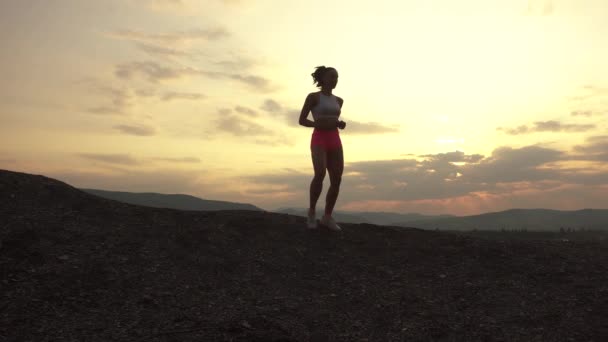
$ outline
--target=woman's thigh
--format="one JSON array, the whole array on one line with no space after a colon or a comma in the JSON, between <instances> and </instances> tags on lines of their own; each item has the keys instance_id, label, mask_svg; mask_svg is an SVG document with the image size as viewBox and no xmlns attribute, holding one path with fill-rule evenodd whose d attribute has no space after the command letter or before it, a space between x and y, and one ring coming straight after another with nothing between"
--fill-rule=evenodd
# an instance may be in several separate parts
<instances>
[{"instance_id":1,"label":"woman's thigh","mask_svg":"<svg viewBox=\"0 0 608 342\"><path fill-rule=\"evenodd\" d=\"M311 145L311 154L313 165L315 176L317 177L324 178L327 166L327 154L325 149L323 145Z\"/></svg>"},{"instance_id":2,"label":"woman's thigh","mask_svg":"<svg viewBox=\"0 0 608 342\"><path fill-rule=\"evenodd\" d=\"M338 184L340 183L344 167L344 160L343 149L340 145L340 147L332 149L326 151L327 157L327 169L329 173L330 181L333 184Z\"/></svg>"}]
</instances>

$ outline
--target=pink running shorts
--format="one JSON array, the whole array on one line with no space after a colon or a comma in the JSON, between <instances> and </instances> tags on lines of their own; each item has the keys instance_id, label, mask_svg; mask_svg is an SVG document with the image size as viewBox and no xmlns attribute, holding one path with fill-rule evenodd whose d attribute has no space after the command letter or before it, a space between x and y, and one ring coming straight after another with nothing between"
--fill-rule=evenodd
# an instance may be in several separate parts
<instances>
[{"instance_id":1,"label":"pink running shorts","mask_svg":"<svg viewBox=\"0 0 608 342\"><path fill-rule=\"evenodd\" d=\"M314 128L313 131L311 141L311 149L313 145L321 145L326 150L332 150L338 148L342 146L341 141L339 134L338 128L330 130L326 130Z\"/></svg>"}]
</instances>

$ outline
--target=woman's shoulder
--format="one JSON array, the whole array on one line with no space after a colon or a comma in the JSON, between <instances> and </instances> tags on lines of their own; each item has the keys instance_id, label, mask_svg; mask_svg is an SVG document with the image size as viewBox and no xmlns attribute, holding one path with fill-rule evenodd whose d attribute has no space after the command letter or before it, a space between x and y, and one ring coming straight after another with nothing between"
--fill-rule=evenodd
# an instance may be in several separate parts
<instances>
[{"instance_id":1,"label":"woman's shoulder","mask_svg":"<svg viewBox=\"0 0 608 342\"><path fill-rule=\"evenodd\" d=\"M318 92L312 92L308 94L308 97L312 99L313 106L314 105L315 105L320 101L320 97L321 91L316 91Z\"/></svg>"}]
</instances>

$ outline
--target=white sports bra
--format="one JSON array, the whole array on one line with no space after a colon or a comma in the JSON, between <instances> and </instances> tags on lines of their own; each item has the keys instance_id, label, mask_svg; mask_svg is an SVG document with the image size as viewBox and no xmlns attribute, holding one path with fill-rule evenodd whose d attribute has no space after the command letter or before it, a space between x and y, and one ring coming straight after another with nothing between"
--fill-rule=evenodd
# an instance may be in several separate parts
<instances>
[{"instance_id":1,"label":"white sports bra","mask_svg":"<svg viewBox=\"0 0 608 342\"><path fill-rule=\"evenodd\" d=\"M320 92L319 100L318 104L314 106L311 110L313 118L316 120L321 117L333 116L338 117L340 116L341 110L339 103L335 95L328 96Z\"/></svg>"}]
</instances>

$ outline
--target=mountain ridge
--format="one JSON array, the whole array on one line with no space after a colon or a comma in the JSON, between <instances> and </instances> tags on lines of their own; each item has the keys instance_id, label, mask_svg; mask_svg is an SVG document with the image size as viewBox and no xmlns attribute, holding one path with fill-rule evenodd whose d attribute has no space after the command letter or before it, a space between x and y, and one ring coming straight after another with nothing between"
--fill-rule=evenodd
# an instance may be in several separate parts
<instances>
[{"instance_id":1,"label":"mountain ridge","mask_svg":"<svg viewBox=\"0 0 608 342\"><path fill-rule=\"evenodd\" d=\"M248 203L241 203L217 200L210 200L186 194L168 194L152 192L138 192L116 191L87 188L78 188L81 190L95 195L128 203L154 207L160 207L187 210L253 210L262 211L264 210Z\"/></svg>"}]
</instances>

